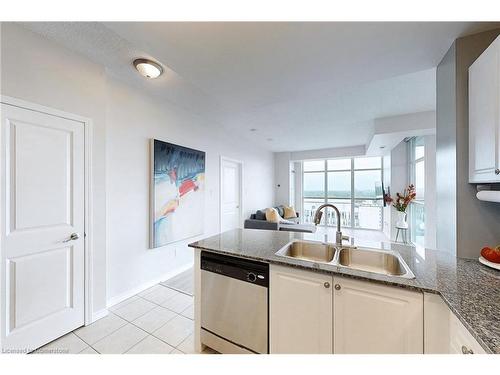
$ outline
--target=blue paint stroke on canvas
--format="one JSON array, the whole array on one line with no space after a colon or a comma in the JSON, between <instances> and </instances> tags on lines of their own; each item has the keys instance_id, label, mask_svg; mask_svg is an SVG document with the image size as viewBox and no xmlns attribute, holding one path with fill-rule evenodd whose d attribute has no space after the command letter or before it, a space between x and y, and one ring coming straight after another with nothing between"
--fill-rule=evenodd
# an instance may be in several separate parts
<instances>
[{"instance_id":1,"label":"blue paint stroke on canvas","mask_svg":"<svg viewBox=\"0 0 500 375\"><path fill-rule=\"evenodd\" d=\"M203 233L204 186L205 172L205 153L200 151L154 139L154 212L153 245L157 247Z\"/></svg>"}]
</instances>

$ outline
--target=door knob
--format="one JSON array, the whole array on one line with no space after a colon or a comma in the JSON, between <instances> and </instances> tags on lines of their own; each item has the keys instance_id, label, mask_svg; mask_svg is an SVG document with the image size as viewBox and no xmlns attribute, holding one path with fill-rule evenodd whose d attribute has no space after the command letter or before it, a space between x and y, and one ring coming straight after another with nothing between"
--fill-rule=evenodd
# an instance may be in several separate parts
<instances>
[{"instance_id":1,"label":"door knob","mask_svg":"<svg viewBox=\"0 0 500 375\"><path fill-rule=\"evenodd\" d=\"M329 288L330 287L330 283L328 282L324 282L324 286L325 288Z\"/></svg>"},{"instance_id":2,"label":"door knob","mask_svg":"<svg viewBox=\"0 0 500 375\"><path fill-rule=\"evenodd\" d=\"M495 174L498 175L500 174L500 169L496 168L498 169L495 169Z\"/></svg>"},{"instance_id":3,"label":"door knob","mask_svg":"<svg viewBox=\"0 0 500 375\"><path fill-rule=\"evenodd\" d=\"M62 241L65 242L74 241L78 239L80 238L78 237L80 237L78 233L72 233L68 239Z\"/></svg>"},{"instance_id":4,"label":"door knob","mask_svg":"<svg viewBox=\"0 0 500 375\"><path fill-rule=\"evenodd\" d=\"M340 290L341 288L340 284L335 284L335 290Z\"/></svg>"}]
</instances>

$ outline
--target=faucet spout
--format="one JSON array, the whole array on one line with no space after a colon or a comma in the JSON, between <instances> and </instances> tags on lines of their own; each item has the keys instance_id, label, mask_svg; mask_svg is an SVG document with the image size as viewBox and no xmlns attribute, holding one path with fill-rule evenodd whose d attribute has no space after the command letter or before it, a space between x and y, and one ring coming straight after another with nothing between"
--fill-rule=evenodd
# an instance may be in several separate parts
<instances>
[{"instance_id":1,"label":"faucet spout","mask_svg":"<svg viewBox=\"0 0 500 375\"><path fill-rule=\"evenodd\" d=\"M328 207L332 208L335 212L337 217L337 222L336 241L336 245L341 246L342 246L342 240L343 238L341 230L341 217L339 209L335 206L335 205L327 203L329 204L324 204L319 207L316 211L314 218L314 224L317 225L321 222L321 219L323 214L322 210L327 207Z\"/></svg>"}]
</instances>

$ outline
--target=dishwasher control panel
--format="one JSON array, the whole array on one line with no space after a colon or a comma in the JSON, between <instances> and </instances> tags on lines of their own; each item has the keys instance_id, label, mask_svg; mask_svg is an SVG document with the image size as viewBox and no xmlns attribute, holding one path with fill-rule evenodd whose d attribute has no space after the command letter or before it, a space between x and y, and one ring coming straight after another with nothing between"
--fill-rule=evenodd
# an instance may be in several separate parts
<instances>
[{"instance_id":1,"label":"dishwasher control panel","mask_svg":"<svg viewBox=\"0 0 500 375\"><path fill-rule=\"evenodd\" d=\"M266 263L262 263L234 257L211 253L203 251L201 254L201 269L210 272L237 279L246 282L266 287L269 285L269 265Z\"/></svg>"}]
</instances>

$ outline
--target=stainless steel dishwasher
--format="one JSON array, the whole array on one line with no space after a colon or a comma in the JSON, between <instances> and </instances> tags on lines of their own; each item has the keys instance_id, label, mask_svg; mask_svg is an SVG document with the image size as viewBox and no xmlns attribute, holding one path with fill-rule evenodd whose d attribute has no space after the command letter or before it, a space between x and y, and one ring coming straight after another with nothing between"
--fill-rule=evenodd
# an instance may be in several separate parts
<instances>
[{"instance_id":1,"label":"stainless steel dishwasher","mask_svg":"<svg viewBox=\"0 0 500 375\"><path fill-rule=\"evenodd\" d=\"M222 353L268 353L268 302L269 268L268 264L201 251L201 342Z\"/></svg>"}]
</instances>

